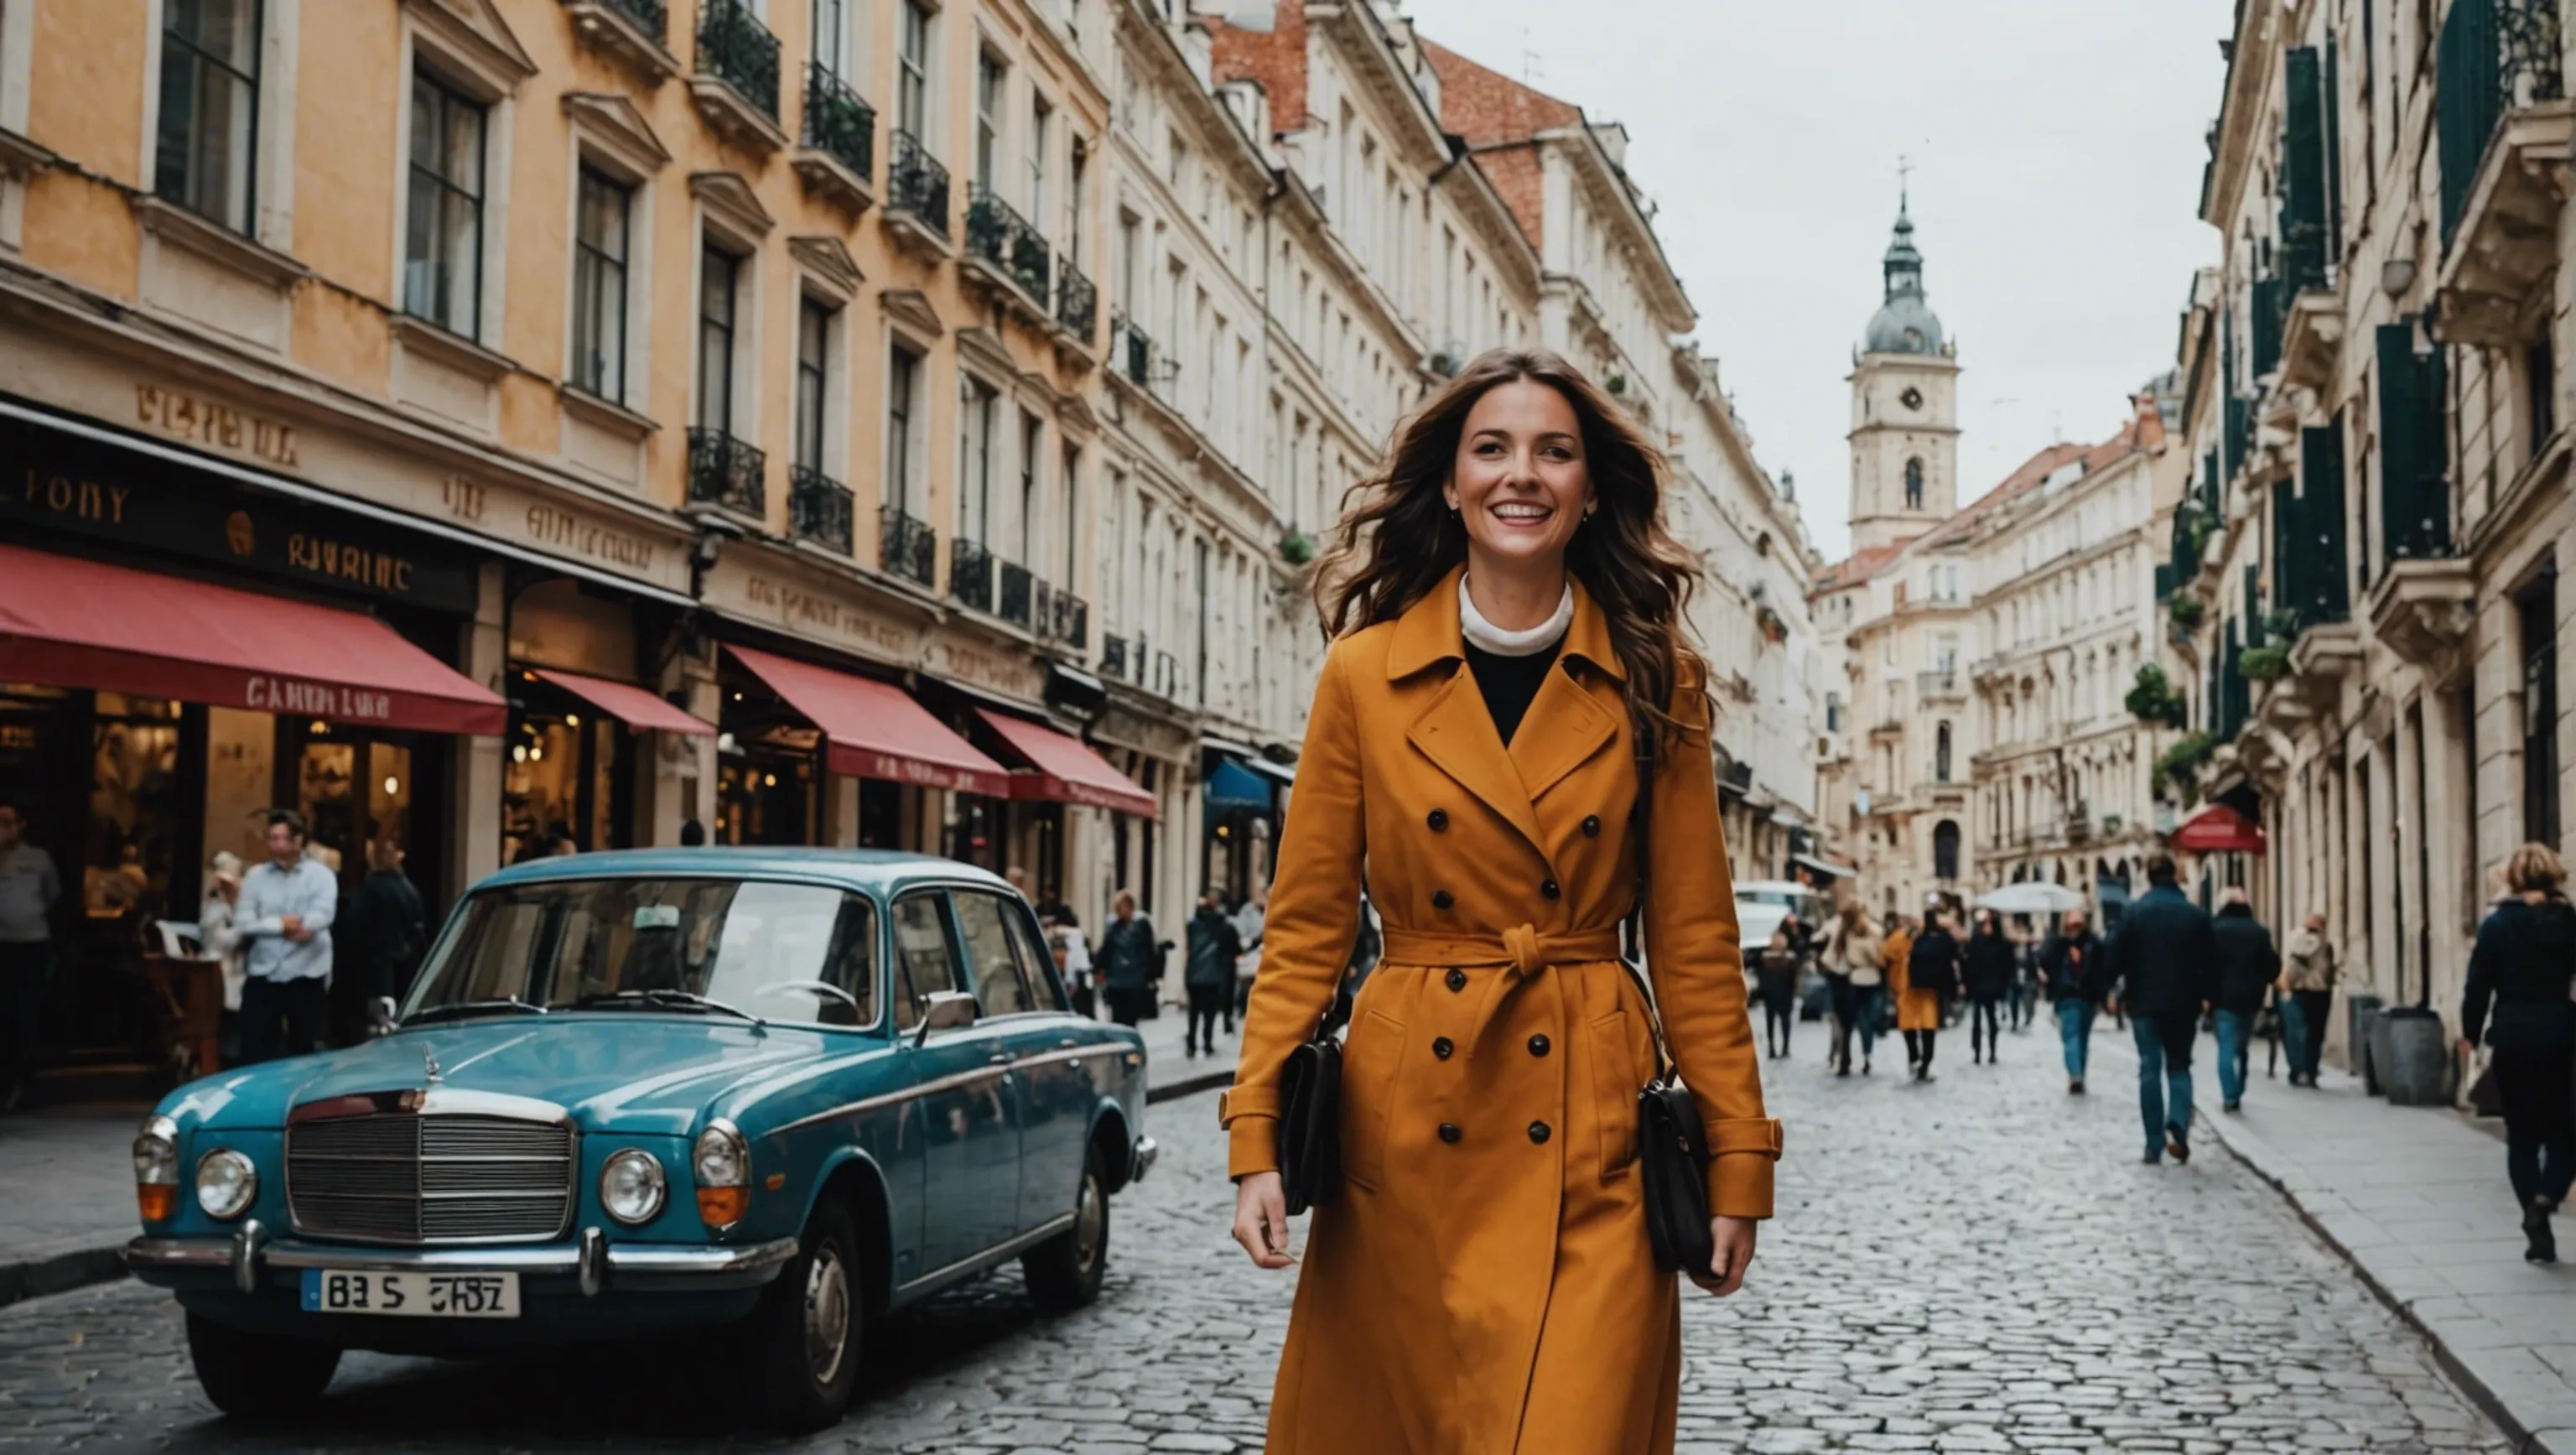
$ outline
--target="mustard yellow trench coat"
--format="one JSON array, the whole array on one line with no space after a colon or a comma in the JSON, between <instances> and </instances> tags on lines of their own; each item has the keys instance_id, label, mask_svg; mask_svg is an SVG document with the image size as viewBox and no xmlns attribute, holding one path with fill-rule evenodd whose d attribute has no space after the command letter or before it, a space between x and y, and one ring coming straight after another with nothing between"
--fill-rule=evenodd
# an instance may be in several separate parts
<instances>
[{"instance_id":1,"label":"mustard yellow trench coat","mask_svg":"<svg viewBox=\"0 0 2576 1455\"><path fill-rule=\"evenodd\" d=\"M1618 961L1617 928L1636 892L1629 821L1637 784L1619 662L1602 616L1580 588L1564 648L1507 749L1464 662L1455 572L1405 614L1336 642L1322 672L1286 821L1237 1080L1221 1105L1234 1176L1275 1168L1277 1085L1284 1058L1324 1015L1346 964L1363 879L1385 926L1385 955L1356 1002L1346 1044L1340 1197L1315 1211L1272 1405L1270 1455L1639 1455L1673 1448L1680 1365L1678 1282L1654 1267L1644 1226L1634 1137L1636 1094L1654 1068L1644 997ZM1765 1112L1748 1018L1703 698L1695 679L1675 695L1688 735L1667 734L1653 802L1645 948L1672 1047L1717 1151L1707 1180L1715 1212L1767 1218L1781 1133Z\"/></svg>"}]
</instances>

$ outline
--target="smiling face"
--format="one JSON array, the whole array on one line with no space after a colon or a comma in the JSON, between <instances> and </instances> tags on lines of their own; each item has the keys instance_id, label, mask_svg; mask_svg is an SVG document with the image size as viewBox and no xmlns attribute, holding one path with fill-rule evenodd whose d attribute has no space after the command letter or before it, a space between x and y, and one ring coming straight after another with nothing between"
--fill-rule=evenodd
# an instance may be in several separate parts
<instances>
[{"instance_id":1,"label":"smiling face","mask_svg":"<svg viewBox=\"0 0 2576 1455\"><path fill-rule=\"evenodd\" d=\"M1476 401L1466 418L1444 498L1462 520L1469 542L1471 571L1482 561L1489 569L1518 570L1543 563L1558 564L1594 501L1579 422L1572 405L1554 387L1522 378L1493 387Z\"/></svg>"}]
</instances>

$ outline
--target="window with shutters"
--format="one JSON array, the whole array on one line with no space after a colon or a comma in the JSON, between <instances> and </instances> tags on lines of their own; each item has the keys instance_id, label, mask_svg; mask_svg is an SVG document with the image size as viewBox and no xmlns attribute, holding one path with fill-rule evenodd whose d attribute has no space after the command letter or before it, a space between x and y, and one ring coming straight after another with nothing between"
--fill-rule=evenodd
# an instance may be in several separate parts
<instances>
[{"instance_id":1,"label":"window with shutters","mask_svg":"<svg viewBox=\"0 0 2576 1455\"><path fill-rule=\"evenodd\" d=\"M2377 328L2376 350L2381 470L2381 544L2389 560L2446 557L2453 553L2445 405L2447 374L2443 349L2427 341L2418 353L2416 321L2411 318Z\"/></svg>"}]
</instances>

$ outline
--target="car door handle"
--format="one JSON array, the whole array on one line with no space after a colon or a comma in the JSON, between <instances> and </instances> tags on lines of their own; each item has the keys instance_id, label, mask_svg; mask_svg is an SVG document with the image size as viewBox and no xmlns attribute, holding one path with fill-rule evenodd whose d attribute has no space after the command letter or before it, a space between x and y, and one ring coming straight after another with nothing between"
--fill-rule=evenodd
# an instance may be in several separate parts
<instances>
[{"instance_id":1,"label":"car door handle","mask_svg":"<svg viewBox=\"0 0 2576 1455\"><path fill-rule=\"evenodd\" d=\"M1008 1052L996 1052L988 1057L988 1064L996 1066L1008 1066L1014 1064L1016 1058Z\"/></svg>"}]
</instances>

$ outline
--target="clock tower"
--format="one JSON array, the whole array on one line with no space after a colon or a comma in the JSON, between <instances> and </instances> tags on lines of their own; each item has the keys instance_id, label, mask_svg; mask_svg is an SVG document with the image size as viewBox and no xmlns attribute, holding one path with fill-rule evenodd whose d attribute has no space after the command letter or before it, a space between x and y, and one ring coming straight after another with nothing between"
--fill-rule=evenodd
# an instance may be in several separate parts
<instances>
[{"instance_id":1,"label":"clock tower","mask_svg":"<svg viewBox=\"0 0 2576 1455\"><path fill-rule=\"evenodd\" d=\"M1885 300L1868 325L1850 377L1853 411L1850 433L1851 535L1855 552L1921 534L1954 512L1957 506L1957 364L1954 349L1925 299L1922 265L1903 195L1891 242L1883 261Z\"/></svg>"}]
</instances>

